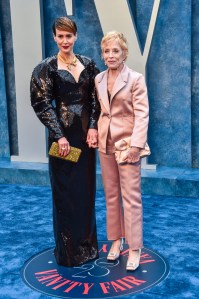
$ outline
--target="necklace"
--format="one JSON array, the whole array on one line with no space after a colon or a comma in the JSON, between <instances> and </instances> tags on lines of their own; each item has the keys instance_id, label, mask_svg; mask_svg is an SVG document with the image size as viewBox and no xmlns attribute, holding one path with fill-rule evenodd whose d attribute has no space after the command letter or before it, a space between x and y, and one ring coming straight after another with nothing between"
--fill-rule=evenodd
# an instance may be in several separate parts
<instances>
[{"instance_id":1,"label":"necklace","mask_svg":"<svg viewBox=\"0 0 199 299\"><path fill-rule=\"evenodd\" d=\"M76 66L77 64L77 59L75 55L73 56L72 61L68 62L67 62L63 56L59 53L58 54L58 58L64 63L65 63L68 70L71 71L71 66Z\"/></svg>"}]
</instances>

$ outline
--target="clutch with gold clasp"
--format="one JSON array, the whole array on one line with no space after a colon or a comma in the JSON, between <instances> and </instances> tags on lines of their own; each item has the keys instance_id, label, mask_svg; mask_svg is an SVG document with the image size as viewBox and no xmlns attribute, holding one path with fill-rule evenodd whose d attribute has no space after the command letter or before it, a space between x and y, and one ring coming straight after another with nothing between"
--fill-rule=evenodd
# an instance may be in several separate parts
<instances>
[{"instance_id":1,"label":"clutch with gold clasp","mask_svg":"<svg viewBox=\"0 0 199 299\"><path fill-rule=\"evenodd\" d=\"M59 146L57 142L53 142L49 151L49 155L54 157L69 161L74 162L74 163L78 162L79 158L81 154L81 149L74 147L71 146L70 148L70 152L65 156L61 156L59 153Z\"/></svg>"}]
</instances>

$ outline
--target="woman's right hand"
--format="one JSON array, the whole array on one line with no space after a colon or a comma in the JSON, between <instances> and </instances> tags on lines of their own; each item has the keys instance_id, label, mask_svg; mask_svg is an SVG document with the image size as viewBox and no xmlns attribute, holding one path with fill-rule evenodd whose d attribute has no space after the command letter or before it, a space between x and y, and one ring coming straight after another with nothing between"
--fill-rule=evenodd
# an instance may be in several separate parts
<instances>
[{"instance_id":1,"label":"woman's right hand","mask_svg":"<svg viewBox=\"0 0 199 299\"><path fill-rule=\"evenodd\" d=\"M70 151L70 145L68 141L65 137L63 137L58 140L59 150L59 154L62 156L66 156Z\"/></svg>"},{"instance_id":2,"label":"woman's right hand","mask_svg":"<svg viewBox=\"0 0 199 299\"><path fill-rule=\"evenodd\" d=\"M141 149L137 147L131 147L128 152L127 156L123 158L123 161L132 164L130 163L135 163L139 161L140 159L140 151Z\"/></svg>"}]
</instances>

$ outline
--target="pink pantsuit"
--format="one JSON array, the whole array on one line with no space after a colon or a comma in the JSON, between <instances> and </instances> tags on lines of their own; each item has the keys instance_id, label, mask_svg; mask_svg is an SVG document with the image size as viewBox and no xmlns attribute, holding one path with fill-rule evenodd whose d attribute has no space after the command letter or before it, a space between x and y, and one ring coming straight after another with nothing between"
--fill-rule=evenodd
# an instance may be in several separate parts
<instances>
[{"instance_id":1,"label":"pink pantsuit","mask_svg":"<svg viewBox=\"0 0 199 299\"><path fill-rule=\"evenodd\" d=\"M105 193L107 210L107 232L109 240L115 240L124 237L130 248L135 250L143 246L142 231L142 208L140 176L140 161L133 164L117 164L114 152L114 143L124 138L131 137L131 146L144 148L147 139L148 119L148 101L146 84L143 76L124 65L114 84L109 102L107 90L107 86L108 70L97 75L95 79L95 83L99 101L101 105L101 114L98 123L98 132L99 154Z\"/></svg>"}]
</instances>

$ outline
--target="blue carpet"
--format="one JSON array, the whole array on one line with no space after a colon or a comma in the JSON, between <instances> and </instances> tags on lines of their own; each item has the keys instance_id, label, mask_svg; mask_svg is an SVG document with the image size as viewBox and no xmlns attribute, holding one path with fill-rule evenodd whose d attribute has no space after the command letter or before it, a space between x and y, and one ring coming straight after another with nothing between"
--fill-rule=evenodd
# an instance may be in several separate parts
<instances>
[{"instance_id":1,"label":"blue carpet","mask_svg":"<svg viewBox=\"0 0 199 299\"><path fill-rule=\"evenodd\" d=\"M198 207L199 199L182 198L178 197L148 196L143 196L144 214L144 234L145 246L162 254L169 262L171 270L167 279L158 285L142 293L134 295L116 298L156 299L161 298L182 299L186 298L193 299L198 298L199 278L199 261L198 246L199 242L198 221ZM53 239L51 209L52 205L51 198L51 192L49 187L37 187L17 185L0 185L0 217L1 221L0 236L1 243L0 252L0 260L1 264L0 271L1 278L0 287L0 298L13 299L43 299L52 298L34 291L26 286L22 281L20 274L20 270L25 262L28 259L39 252L52 247L54 243ZM96 200L97 221L98 229L98 240L106 240L105 213L104 193L98 190Z\"/></svg>"}]
</instances>

